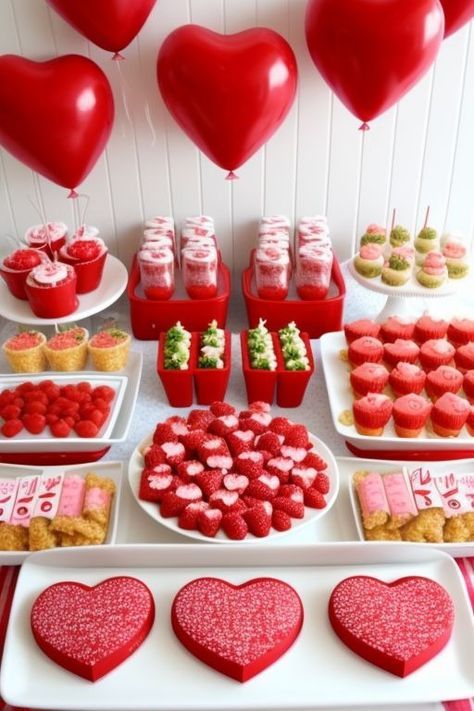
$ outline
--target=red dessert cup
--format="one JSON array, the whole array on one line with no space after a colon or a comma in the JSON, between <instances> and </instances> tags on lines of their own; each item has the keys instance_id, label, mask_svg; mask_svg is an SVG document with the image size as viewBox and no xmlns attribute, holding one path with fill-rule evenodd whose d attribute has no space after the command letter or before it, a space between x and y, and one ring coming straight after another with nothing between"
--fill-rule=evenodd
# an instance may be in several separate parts
<instances>
[{"instance_id":1,"label":"red dessert cup","mask_svg":"<svg viewBox=\"0 0 474 711\"><path fill-rule=\"evenodd\" d=\"M157 361L157 371L169 402L172 407L187 407L193 404L193 377L195 368L197 353L197 338L196 334L192 334L190 350L190 356L187 369L182 370L178 369L167 369L164 365L164 356L166 337L166 333L162 332L160 336Z\"/></svg>"},{"instance_id":2,"label":"red dessert cup","mask_svg":"<svg viewBox=\"0 0 474 711\"><path fill-rule=\"evenodd\" d=\"M230 331L225 331L225 348L223 358L224 364L224 368L203 368L199 367L199 351L201 340L201 333L195 335L197 352L196 359L196 366L194 372L194 382L197 402L201 405L209 405L213 402L218 401L224 401L231 370L231 335Z\"/></svg>"},{"instance_id":3,"label":"red dessert cup","mask_svg":"<svg viewBox=\"0 0 474 711\"><path fill-rule=\"evenodd\" d=\"M241 343L242 366L247 394L247 398L249 403L260 401L266 402L271 404L273 403L277 381L277 370L267 370L252 368L249 360L247 336L249 332L245 331L240 333ZM273 342L275 349L275 335Z\"/></svg>"},{"instance_id":4,"label":"red dessert cup","mask_svg":"<svg viewBox=\"0 0 474 711\"><path fill-rule=\"evenodd\" d=\"M15 252L4 259L0 266L0 275L4 280L10 292L17 298L24 300L28 299L25 289L25 283L28 275L34 267L42 263L49 261L45 253L35 249L22 249ZM7 265L10 260L14 261L16 254L18 257L18 267L23 262L28 265L24 268L16 268Z\"/></svg>"},{"instance_id":5,"label":"red dessert cup","mask_svg":"<svg viewBox=\"0 0 474 711\"><path fill-rule=\"evenodd\" d=\"M51 268L61 266L67 268L67 276L59 280L55 283L40 283L35 277L35 272L38 268L33 269L27 277L25 287L26 292L30 306L34 314L39 317L51 319L58 318L69 315L75 311L78 305L78 300L76 296L76 288L77 278L74 269L70 266L56 262L49 265Z\"/></svg>"},{"instance_id":6,"label":"red dessert cup","mask_svg":"<svg viewBox=\"0 0 474 711\"><path fill-rule=\"evenodd\" d=\"M107 247L101 245L100 253L92 259L82 259L71 255L70 252L77 249L81 249L86 243L93 242L93 240L78 239L69 244L62 247L59 253L62 262L73 267L77 277L77 282L76 293L81 294L88 293L97 289L101 281L107 255ZM84 254L88 254L84 246Z\"/></svg>"},{"instance_id":7,"label":"red dessert cup","mask_svg":"<svg viewBox=\"0 0 474 711\"><path fill-rule=\"evenodd\" d=\"M277 406L286 408L298 407L302 401L309 381L314 371L314 361L311 347L311 343L307 333L301 333L300 336L304 343L306 348L306 352L309 362L309 370L294 371L286 370L280 342L277 334L275 334L274 343L278 363L277 378Z\"/></svg>"}]
</instances>

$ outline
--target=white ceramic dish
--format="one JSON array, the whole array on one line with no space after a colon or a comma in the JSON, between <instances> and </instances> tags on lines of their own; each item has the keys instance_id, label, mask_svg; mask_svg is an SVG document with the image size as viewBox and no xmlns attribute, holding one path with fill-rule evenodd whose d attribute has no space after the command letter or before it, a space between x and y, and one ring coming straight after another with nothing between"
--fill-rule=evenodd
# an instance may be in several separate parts
<instances>
[{"instance_id":1,"label":"white ceramic dish","mask_svg":"<svg viewBox=\"0 0 474 711\"><path fill-rule=\"evenodd\" d=\"M39 467L8 464L0 464L0 478L13 478L38 474L48 474L52 475L62 472L66 474L79 474L84 477L87 473L93 472L102 477L107 477L113 480L116 486L116 491L113 498L107 535L104 545L114 543L116 538L121 495L123 466L121 462L108 461L107 462L66 466L60 467ZM0 565L21 565L29 554L28 552L14 551L0 551Z\"/></svg>"},{"instance_id":2,"label":"white ceramic dish","mask_svg":"<svg viewBox=\"0 0 474 711\"><path fill-rule=\"evenodd\" d=\"M250 533L243 541L235 541L230 539L220 530L214 538L207 537L196 530L184 530L178 526L177 518L165 518L160 515L158 504L141 500L138 497L141 473L143 469L143 459L142 452L152 441L151 434L137 445L129 461L128 479L133 494L138 504L153 520L172 531L183 536L202 542L211 543L235 544L262 543L275 540L285 536L321 519L329 512L337 497L339 488L339 476L336 461L331 450L320 440L311 434L311 440L317 451L321 455L328 465L328 473L331 483L330 492L326 498L327 504L324 509L313 509L306 507L304 519L292 519L293 527L288 531L278 532L274 528L266 538L257 538Z\"/></svg>"},{"instance_id":3,"label":"white ceramic dish","mask_svg":"<svg viewBox=\"0 0 474 711\"><path fill-rule=\"evenodd\" d=\"M324 334L321 338L321 356L333 424L338 433L349 442L360 449L375 451L380 451L383 457L383 450L418 451L436 450L463 451L474 449L474 438L463 428L459 436L454 438L444 438L423 430L419 437L413 438L401 438L396 435L392 419L386 427L383 434L379 437L368 436L359 434L354 425L346 425L339 422L339 417L343 411L352 411L352 404L354 399L349 379L350 369L349 364L340 359L340 351L348 348L343 331Z\"/></svg>"},{"instance_id":4,"label":"white ceramic dish","mask_svg":"<svg viewBox=\"0 0 474 711\"><path fill-rule=\"evenodd\" d=\"M456 563L442 552L417 546L409 548L376 544L372 546L357 543L320 546L234 546L231 557L227 548L219 546L115 546L100 549L48 551L30 556L21 569L10 617L0 678L0 694L10 705L43 709L124 711L215 711L305 709L340 706L380 708L384 704L408 704L435 702L442 698L468 698L474 694L474 622L464 583ZM305 612L305 619L301 635L291 649L273 665L247 683L241 684L215 671L192 656L176 639L170 625L171 602L182 585L201 576L220 577L236 584L261 576L276 577L293 585L301 597ZM415 673L402 680L368 663L349 650L334 634L327 620L327 604L331 591L338 582L350 575L370 575L388 581L411 575L426 576L442 584L455 602L456 618L452 638L443 651ZM64 670L43 654L33 641L29 620L32 603L42 590L56 582L70 580L92 585L115 575L131 575L143 581L153 593L157 608L156 620L150 635L136 653L98 682L91 683Z\"/></svg>"},{"instance_id":5,"label":"white ceramic dish","mask_svg":"<svg viewBox=\"0 0 474 711\"><path fill-rule=\"evenodd\" d=\"M126 439L135 407L141 376L143 356L137 352L130 352L127 366L120 373L111 375L94 371L83 371L74 375L61 373L47 372L34 376L26 375L22 377L17 374L13 376L0 376L1 387L7 387L6 383L8 379L25 380L33 380L33 376L40 380L49 379L57 381L62 377L72 378L75 382L96 380L103 383L110 377L124 382L121 405L113 408L115 422L105 435L101 431L98 437L92 438L69 437L64 439L51 437L45 438L31 437L28 441L29 447L34 440L34 447L36 452L59 452L63 453L96 451ZM16 437L9 439L2 436L0 440L0 453L20 453L25 450L25 442L21 443Z\"/></svg>"},{"instance_id":6,"label":"white ceramic dish","mask_svg":"<svg viewBox=\"0 0 474 711\"><path fill-rule=\"evenodd\" d=\"M122 404L129 376L102 373L88 374L85 378L80 374L56 374L52 377L42 374L14 375L0 376L0 392L6 389L13 389L27 381L34 385L46 380L51 380L60 387L77 384L85 381L91 384L92 388L103 386L111 387L115 392L115 398L110 402L111 407L109 415L97 434L97 438L103 439L108 438L112 431ZM7 442L14 444L20 449L30 445L36 447L38 443L51 440L59 441L51 433L47 425L41 434L32 434L24 429L14 438L5 437L0 431L0 451L2 451L2 445ZM60 441L79 442L82 438L76 436L72 430L67 438L59 438Z\"/></svg>"},{"instance_id":7,"label":"white ceramic dish","mask_svg":"<svg viewBox=\"0 0 474 711\"><path fill-rule=\"evenodd\" d=\"M33 314L27 300L18 299L12 295L4 281L0 279L0 316L15 322L38 326L42 325L68 323L86 318L105 309L116 301L122 294L127 286L128 274L125 265L118 259L108 253L102 278L99 287L93 291L86 294L78 295L79 305L73 313L63 317L52 319L39 318Z\"/></svg>"}]
</instances>

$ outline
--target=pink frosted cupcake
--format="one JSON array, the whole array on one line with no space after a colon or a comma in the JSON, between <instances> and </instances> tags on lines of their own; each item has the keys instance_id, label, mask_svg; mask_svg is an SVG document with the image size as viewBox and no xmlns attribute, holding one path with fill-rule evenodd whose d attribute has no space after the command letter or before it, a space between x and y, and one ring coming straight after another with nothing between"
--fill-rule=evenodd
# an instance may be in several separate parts
<instances>
[{"instance_id":1,"label":"pink frosted cupcake","mask_svg":"<svg viewBox=\"0 0 474 711\"><path fill-rule=\"evenodd\" d=\"M454 279L458 279L467 276L469 269L469 265L466 257L467 255L467 250L465 244L459 239L453 236L447 235L441 239L442 247L442 253L446 260L446 264L448 271L449 278Z\"/></svg>"},{"instance_id":2,"label":"pink frosted cupcake","mask_svg":"<svg viewBox=\"0 0 474 711\"><path fill-rule=\"evenodd\" d=\"M431 417L432 426L435 433L443 437L451 437L458 436L468 417L471 411L471 407L467 401L452 393L444 393L436 402L433 406Z\"/></svg>"},{"instance_id":3,"label":"pink frosted cupcake","mask_svg":"<svg viewBox=\"0 0 474 711\"><path fill-rule=\"evenodd\" d=\"M456 347L458 347L468 343L474 340L474 320L467 318L453 318L448 328L447 335L450 342Z\"/></svg>"},{"instance_id":4,"label":"pink frosted cupcake","mask_svg":"<svg viewBox=\"0 0 474 711\"><path fill-rule=\"evenodd\" d=\"M74 268L77 278L77 285L76 290L78 294L88 293L98 288L101 280L107 255L107 248L103 240L97 237L90 237L86 238L75 238L66 245L62 247L59 253L61 260Z\"/></svg>"},{"instance_id":5,"label":"pink frosted cupcake","mask_svg":"<svg viewBox=\"0 0 474 711\"><path fill-rule=\"evenodd\" d=\"M428 373L426 381L426 392L433 401L442 396L445 392L449 392L456 394L460 391L463 384L463 375L455 368L443 365Z\"/></svg>"},{"instance_id":6,"label":"pink frosted cupcake","mask_svg":"<svg viewBox=\"0 0 474 711\"><path fill-rule=\"evenodd\" d=\"M456 366L458 370L462 373L464 373L470 370L474 369L474 342L470 342L466 344L461 346L457 349L454 357Z\"/></svg>"},{"instance_id":7,"label":"pink frosted cupcake","mask_svg":"<svg viewBox=\"0 0 474 711\"><path fill-rule=\"evenodd\" d=\"M389 365L394 366L401 362L415 363L417 361L420 349L415 342L411 340L398 339L393 343L384 343L384 361Z\"/></svg>"},{"instance_id":8,"label":"pink frosted cupcake","mask_svg":"<svg viewBox=\"0 0 474 711\"><path fill-rule=\"evenodd\" d=\"M393 391L396 396L402 396L411 393L420 394L425 385L426 377L426 373L419 367L413 364L402 362L392 369L389 376L389 383Z\"/></svg>"},{"instance_id":9,"label":"pink frosted cupcake","mask_svg":"<svg viewBox=\"0 0 474 711\"><path fill-rule=\"evenodd\" d=\"M50 260L45 253L35 249L21 249L14 252L3 259L0 268L0 275L4 280L10 292L17 298L27 300L25 289L26 278L33 268Z\"/></svg>"},{"instance_id":10,"label":"pink frosted cupcake","mask_svg":"<svg viewBox=\"0 0 474 711\"><path fill-rule=\"evenodd\" d=\"M414 339L418 344L420 344L428 340L445 338L448 330L449 323L443 319L437 319L429 315L425 314L415 322Z\"/></svg>"},{"instance_id":11,"label":"pink frosted cupcake","mask_svg":"<svg viewBox=\"0 0 474 711\"><path fill-rule=\"evenodd\" d=\"M359 253L354 258L354 267L358 273L366 278L374 278L380 276L384 265L384 259L381 246L377 244L366 244L361 247Z\"/></svg>"},{"instance_id":12,"label":"pink frosted cupcake","mask_svg":"<svg viewBox=\"0 0 474 711\"><path fill-rule=\"evenodd\" d=\"M381 325L380 338L385 342L394 342L398 339L404 339L408 340L413 338L414 328L414 321L410 319L406 319L398 316L391 316Z\"/></svg>"},{"instance_id":13,"label":"pink frosted cupcake","mask_svg":"<svg viewBox=\"0 0 474 711\"><path fill-rule=\"evenodd\" d=\"M385 227L373 223L368 225L364 234L361 238L360 242L361 246L376 243L374 244L384 245L386 241L386 231Z\"/></svg>"},{"instance_id":14,"label":"pink frosted cupcake","mask_svg":"<svg viewBox=\"0 0 474 711\"><path fill-rule=\"evenodd\" d=\"M50 262L36 267L31 271L26 280L25 289L31 309L36 316L43 318L58 318L69 315L76 310L78 303L76 295L76 273L71 266L58 262Z\"/></svg>"},{"instance_id":15,"label":"pink frosted cupcake","mask_svg":"<svg viewBox=\"0 0 474 711\"><path fill-rule=\"evenodd\" d=\"M355 367L366 362L379 363L382 361L384 352L382 343L378 339L367 336L354 341L349 345L348 354L348 358L351 365Z\"/></svg>"},{"instance_id":16,"label":"pink frosted cupcake","mask_svg":"<svg viewBox=\"0 0 474 711\"><path fill-rule=\"evenodd\" d=\"M362 397L366 395L370 392L375 393L379 393L383 391L388 382L389 374L387 370L383 365L375 363L368 363L366 362L354 369L350 375L350 381L355 397Z\"/></svg>"},{"instance_id":17,"label":"pink frosted cupcake","mask_svg":"<svg viewBox=\"0 0 474 711\"><path fill-rule=\"evenodd\" d=\"M360 337L367 336L377 338L380 331L380 325L371 319L360 319L344 325L344 331L347 343L349 344Z\"/></svg>"},{"instance_id":18,"label":"pink frosted cupcake","mask_svg":"<svg viewBox=\"0 0 474 711\"><path fill-rule=\"evenodd\" d=\"M427 371L436 369L439 365L453 365L453 360L455 352L454 346L444 339L432 339L422 344L420 350L419 359L422 366Z\"/></svg>"},{"instance_id":19,"label":"pink frosted cupcake","mask_svg":"<svg viewBox=\"0 0 474 711\"><path fill-rule=\"evenodd\" d=\"M359 434L370 436L381 436L385 427L390 419L392 412L392 401L386 395L370 393L353 403L353 413L355 426Z\"/></svg>"},{"instance_id":20,"label":"pink frosted cupcake","mask_svg":"<svg viewBox=\"0 0 474 711\"><path fill-rule=\"evenodd\" d=\"M411 393L398 398L393 405L393 414L395 431L399 437L410 438L419 436L428 419L431 409L431 403L421 396L416 394Z\"/></svg>"},{"instance_id":21,"label":"pink frosted cupcake","mask_svg":"<svg viewBox=\"0 0 474 711\"><path fill-rule=\"evenodd\" d=\"M45 224L37 225L28 228L25 234L25 239L29 247L45 251L51 257L65 244L68 232L67 225L61 222L49 222Z\"/></svg>"},{"instance_id":22,"label":"pink frosted cupcake","mask_svg":"<svg viewBox=\"0 0 474 711\"><path fill-rule=\"evenodd\" d=\"M420 284L427 288L439 288L448 279L448 270L446 266L446 259L440 252L432 251L427 254L424 260L421 268L416 274L417 279Z\"/></svg>"},{"instance_id":23,"label":"pink frosted cupcake","mask_svg":"<svg viewBox=\"0 0 474 711\"><path fill-rule=\"evenodd\" d=\"M474 369L469 371L464 374L463 385L463 389L465 394L471 405L474 405Z\"/></svg>"}]
</instances>

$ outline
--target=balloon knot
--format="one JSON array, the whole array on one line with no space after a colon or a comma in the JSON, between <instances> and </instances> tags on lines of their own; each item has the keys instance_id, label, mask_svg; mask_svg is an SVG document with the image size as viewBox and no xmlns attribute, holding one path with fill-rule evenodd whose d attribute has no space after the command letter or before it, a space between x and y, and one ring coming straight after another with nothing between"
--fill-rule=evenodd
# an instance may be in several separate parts
<instances>
[{"instance_id":1,"label":"balloon knot","mask_svg":"<svg viewBox=\"0 0 474 711\"><path fill-rule=\"evenodd\" d=\"M118 61L125 60L125 57L118 52L115 52L113 56L112 57L112 61Z\"/></svg>"},{"instance_id":2,"label":"balloon knot","mask_svg":"<svg viewBox=\"0 0 474 711\"><path fill-rule=\"evenodd\" d=\"M230 181L238 180L239 178L239 177L234 171L230 171L227 175L225 179L225 180Z\"/></svg>"},{"instance_id":3,"label":"balloon knot","mask_svg":"<svg viewBox=\"0 0 474 711\"><path fill-rule=\"evenodd\" d=\"M368 123L367 122L363 122L359 128L359 130L363 131L367 131L370 130L370 127Z\"/></svg>"},{"instance_id":4,"label":"balloon knot","mask_svg":"<svg viewBox=\"0 0 474 711\"><path fill-rule=\"evenodd\" d=\"M79 195L75 190L76 189L71 189L67 197L69 199L76 199L80 196Z\"/></svg>"}]
</instances>

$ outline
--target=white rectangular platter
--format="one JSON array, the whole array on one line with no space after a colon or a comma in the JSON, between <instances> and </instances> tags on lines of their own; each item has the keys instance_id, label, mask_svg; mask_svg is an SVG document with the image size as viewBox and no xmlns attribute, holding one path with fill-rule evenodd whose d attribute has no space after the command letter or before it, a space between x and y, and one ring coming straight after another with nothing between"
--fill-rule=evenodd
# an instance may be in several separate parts
<instances>
[{"instance_id":1,"label":"white rectangular platter","mask_svg":"<svg viewBox=\"0 0 474 711\"><path fill-rule=\"evenodd\" d=\"M368 436L359 434L354 425L345 425L340 422L339 417L346 410L352 411L353 395L349 379L350 368L349 364L341 359L340 354L341 350L346 349L347 345L343 331L324 334L321 338L321 357L333 423L336 431L350 443L361 449L376 450L396 449L402 451L450 450L450 451L474 449L474 438L463 428L459 436L454 438L442 438L431 432L423 431L420 436L412 439L398 437L395 432L392 421L386 426L383 434L379 437Z\"/></svg>"},{"instance_id":2,"label":"white rectangular platter","mask_svg":"<svg viewBox=\"0 0 474 711\"><path fill-rule=\"evenodd\" d=\"M108 384L110 378L121 386L120 397L116 396L114 401L109 420L95 438L81 438L77 437L59 438L29 435L26 440L23 436L10 439L0 436L0 453L16 453L24 451L26 445L34 447L36 452L78 452L98 450L116 442L120 442L126 440L137 398L141 376L143 356L137 352L130 352L127 367L118 373L110 375L96 371L80 371L76 373L67 375L50 371L35 376L27 374L23 377L18 375L0 375L0 388L9 387L11 383L26 380L43 380L50 379L57 382L64 378L72 382L90 381L96 384Z\"/></svg>"},{"instance_id":3,"label":"white rectangular platter","mask_svg":"<svg viewBox=\"0 0 474 711\"><path fill-rule=\"evenodd\" d=\"M43 474L53 475L60 472L67 475L78 474L84 477L87 473L92 472L102 477L108 477L114 481L116 489L112 502L107 536L104 545L114 543L116 538L119 520L119 514L122 484L122 477L123 467L122 462L109 461L105 462L57 467L46 467L25 466L9 464L0 464L0 478L5 478ZM21 565L30 553L21 551L0 551L0 566L7 565Z\"/></svg>"},{"instance_id":4,"label":"white rectangular platter","mask_svg":"<svg viewBox=\"0 0 474 711\"><path fill-rule=\"evenodd\" d=\"M443 552L425 548L354 543L313 546L234 546L231 557L225 546L115 546L104 548L48 551L30 556L21 569L10 618L0 679L0 693L7 702L16 706L43 709L129 711L202 711L308 709L341 706L359 707L436 702L444 698L454 699L467 698L474 694L474 621L462 577L455 562ZM219 577L236 584L261 576L276 577L294 586L303 601L305 620L300 637L289 651L274 664L245 684L240 684L198 661L176 639L170 625L170 609L174 596L183 585L201 576ZM327 619L327 604L331 591L338 582L350 575L370 575L389 581L408 575L426 576L442 584L454 600L456 616L452 639L440 654L411 676L401 679L366 662L347 649L334 634ZM157 616L150 635L134 655L98 682L91 683L66 671L47 658L36 645L31 634L29 619L32 603L42 590L56 582L70 580L92 585L115 575L133 575L148 585L155 598Z\"/></svg>"}]
</instances>

